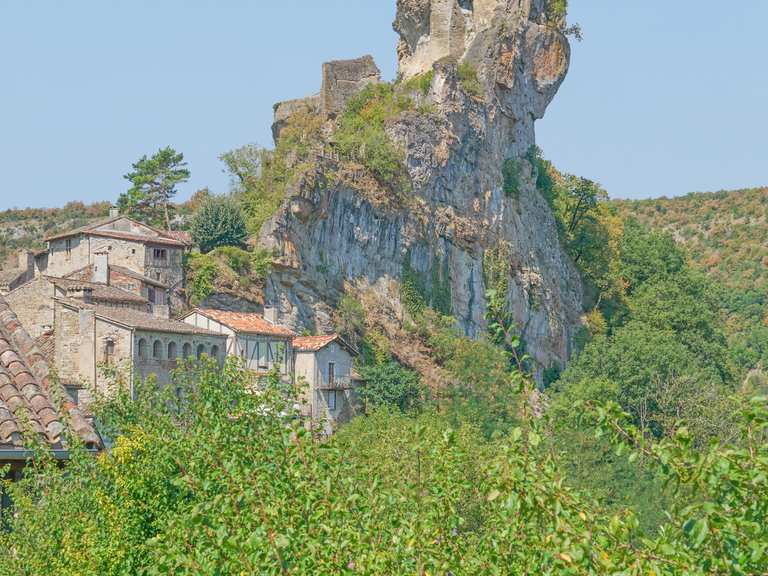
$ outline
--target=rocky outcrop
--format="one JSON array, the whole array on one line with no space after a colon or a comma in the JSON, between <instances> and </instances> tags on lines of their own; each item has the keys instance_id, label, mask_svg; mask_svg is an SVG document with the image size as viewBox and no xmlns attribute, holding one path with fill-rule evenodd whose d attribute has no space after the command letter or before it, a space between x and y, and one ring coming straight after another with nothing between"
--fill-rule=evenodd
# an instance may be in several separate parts
<instances>
[{"instance_id":1,"label":"rocky outcrop","mask_svg":"<svg viewBox=\"0 0 768 576\"><path fill-rule=\"evenodd\" d=\"M506 299L539 370L568 360L581 313L581 285L578 273L560 247L555 222L547 204L536 189L534 167L525 159L535 142L534 121L541 118L567 72L570 54L568 41L557 28L547 23L543 0L398 0L398 14L394 25L401 38L398 49L400 77L405 80L430 72L428 89L413 95L420 105L386 122L386 134L403 149L411 188L402 202L378 202L352 179L340 177L339 162L321 154L314 174L290 190L282 208L262 229L261 241L278 252L278 265L267 284L267 300L279 306L282 322L323 330L331 327L332 307L346 289L374 295L389 307L393 318L403 317L399 288L404 270L420 275L426 289L447 294L451 311L469 336L480 336L485 328L486 295L490 264L501 270ZM333 84L324 82L320 102L346 101L352 92L371 81L374 65L341 67L359 72L344 78L345 92L333 94ZM504 189L502 166L514 162L517 184L513 193ZM469 90L467 75L477 85Z\"/></svg>"}]
</instances>

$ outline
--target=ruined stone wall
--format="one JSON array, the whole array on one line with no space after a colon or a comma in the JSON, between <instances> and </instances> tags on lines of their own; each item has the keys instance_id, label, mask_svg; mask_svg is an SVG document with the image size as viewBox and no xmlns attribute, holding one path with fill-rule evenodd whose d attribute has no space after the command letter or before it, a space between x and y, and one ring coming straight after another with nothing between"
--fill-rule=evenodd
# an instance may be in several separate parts
<instances>
[{"instance_id":1,"label":"ruined stone wall","mask_svg":"<svg viewBox=\"0 0 768 576\"><path fill-rule=\"evenodd\" d=\"M351 60L334 61L323 64L322 69L322 84L320 96L321 108L321 113L327 116L334 116L344 111L348 101L370 83L381 82L381 73L370 54L360 58Z\"/></svg>"}]
</instances>

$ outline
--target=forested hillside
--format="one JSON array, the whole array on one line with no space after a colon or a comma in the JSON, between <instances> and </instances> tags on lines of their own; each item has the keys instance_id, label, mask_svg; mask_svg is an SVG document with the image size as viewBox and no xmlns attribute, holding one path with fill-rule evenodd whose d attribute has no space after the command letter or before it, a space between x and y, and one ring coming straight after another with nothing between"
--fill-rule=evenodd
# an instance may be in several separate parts
<instances>
[{"instance_id":1,"label":"forested hillside","mask_svg":"<svg viewBox=\"0 0 768 576\"><path fill-rule=\"evenodd\" d=\"M685 246L694 266L707 272L710 277L728 287L741 291L768 290L768 187L705 193L694 193L679 197L631 201L623 200L613 202L619 213L626 217L632 217L653 228L670 232L678 242Z\"/></svg>"}]
</instances>

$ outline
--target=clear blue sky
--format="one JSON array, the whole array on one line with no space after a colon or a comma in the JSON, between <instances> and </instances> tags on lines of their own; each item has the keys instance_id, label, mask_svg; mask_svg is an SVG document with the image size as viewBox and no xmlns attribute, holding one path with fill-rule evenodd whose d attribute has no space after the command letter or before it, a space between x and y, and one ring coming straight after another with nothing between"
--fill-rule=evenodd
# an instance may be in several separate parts
<instances>
[{"instance_id":1,"label":"clear blue sky","mask_svg":"<svg viewBox=\"0 0 768 576\"><path fill-rule=\"evenodd\" d=\"M249 141L271 146L270 127L273 102L315 92L319 87L321 62L372 53L387 79L395 76L395 35L390 28L396 0L224 0L0 0L0 209L15 206L59 206L70 200L113 200L126 188L122 176L139 156L169 144L186 154L193 177L180 193L182 199L204 185L222 193L228 187L217 155ZM685 0L643 2L620 0L571 0L572 19L584 27L585 42L575 45L571 73L538 129L539 143L560 168L600 181L615 197L643 197L768 184L767 42L768 0L747 0L731 3Z\"/></svg>"}]
</instances>

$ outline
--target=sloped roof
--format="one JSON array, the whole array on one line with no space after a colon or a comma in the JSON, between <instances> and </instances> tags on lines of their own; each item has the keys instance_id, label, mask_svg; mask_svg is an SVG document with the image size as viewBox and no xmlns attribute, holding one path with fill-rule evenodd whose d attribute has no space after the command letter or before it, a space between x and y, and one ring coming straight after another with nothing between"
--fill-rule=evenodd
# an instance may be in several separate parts
<instances>
[{"instance_id":1,"label":"sloped roof","mask_svg":"<svg viewBox=\"0 0 768 576\"><path fill-rule=\"evenodd\" d=\"M200 335L225 337L225 335L205 329L199 328L181 321L161 318L150 313L135 310L128 308L118 308L96 304L89 304L70 298L57 298L58 301L77 309L93 310L97 317L119 324L126 327L141 330L179 334Z\"/></svg>"},{"instance_id":2,"label":"sloped roof","mask_svg":"<svg viewBox=\"0 0 768 576\"><path fill-rule=\"evenodd\" d=\"M24 453L26 448L24 440L25 433L35 433L53 449L66 449L65 421L70 426L71 430L79 436L88 448L96 449L102 446L99 436L61 386L49 377L50 370L44 355L34 343L4 299L0 297L0 450Z\"/></svg>"},{"instance_id":3,"label":"sloped roof","mask_svg":"<svg viewBox=\"0 0 768 576\"><path fill-rule=\"evenodd\" d=\"M43 355L49 365L54 363L55 359L55 334L52 330L42 334L33 340L35 344Z\"/></svg>"},{"instance_id":4,"label":"sloped roof","mask_svg":"<svg viewBox=\"0 0 768 576\"><path fill-rule=\"evenodd\" d=\"M123 266L111 264L108 264L110 271L114 271L148 284L168 290L168 286L160 281L144 275ZM65 275L65 278L70 279L85 279L89 282L93 276L93 265L90 264L80 269Z\"/></svg>"},{"instance_id":5,"label":"sloped roof","mask_svg":"<svg viewBox=\"0 0 768 576\"><path fill-rule=\"evenodd\" d=\"M284 337L291 337L295 336L294 332L285 327L276 325L264 319L262 315L255 313L226 311L214 309L198 309L195 311L202 315L219 322L238 332L243 332L251 334L266 335Z\"/></svg>"},{"instance_id":6,"label":"sloped roof","mask_svg":"<svg viewBox=\"0 0 768 576\"><path fill-rule=\"evenodd\" d=\"M12 269L0 270L0 285L10 285L22 275L28 271L22 269L16 268Z\"/></svg>"},{"instance_id":7,"label":"sloped roof","mask_svg":"<svg viewBox=\"0 0 768 576\"><path fill-rule=\"evenodd\" d=\"M149 301L145 298L117 287L68 278L47 277L53 284L65 290L74 289L80 287L91 289L94 301L100 302L123 303L148 304Z\"/></svg>"},{"instance_id":8,"label":"sloped roof","mask_svg":"<svg viewBox=\"0 0 768 576\"><path fill-rule=\"evenodd\" d=\"M301 351L305 351L316 352L340 338L337 334L330 334L332 335L314 336L304 336L293 338L293 347Z\"/></svg>"},{"instance_id":9,"label":"sloped roof","mask_svg":"<svg viewBox=\"0 0 768 576\"><path fill-rule=\"evenodd\" d=\"M114 238L128 240L145 243L184 247L188 246L190 243L176 238L174 232L170 232L162 231L123 215L119 215L108 218L65 232L46 237L44 241L51 241L84 234L85 235ZM156 235L150 235L136 234L118 230L100 229L103 227L123 219L134 223L138 226L144 227L153 231Z\"/></svg>"}]
</instances>

